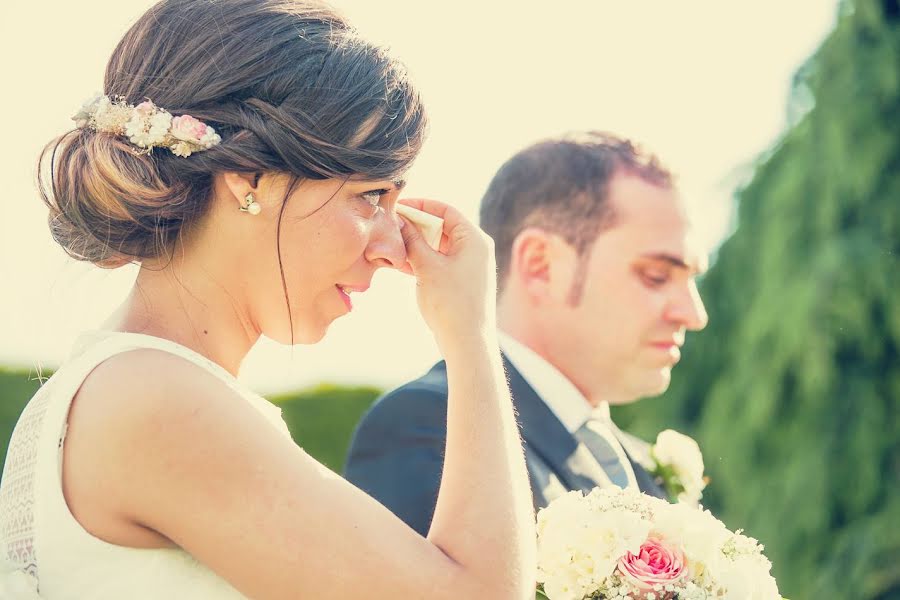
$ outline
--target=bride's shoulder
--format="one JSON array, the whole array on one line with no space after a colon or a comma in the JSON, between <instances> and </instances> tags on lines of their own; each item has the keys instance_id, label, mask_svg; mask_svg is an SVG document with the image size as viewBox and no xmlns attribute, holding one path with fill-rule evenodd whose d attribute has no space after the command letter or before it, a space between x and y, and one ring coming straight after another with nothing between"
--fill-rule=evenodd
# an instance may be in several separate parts
<instances>
[{"instance_id":1,"label":"bride's shoulder","mask_svg":"<svg viewBox=\"0 0 900 600\"><path fill-rule=\"evenodd\" d=\"M229 398L240 400L239 393L208 368L184 357L157 348L136 348L110 356L101 362L87 375L73 398L68 426L92 430L92 434L104 435L116 432L128 432L136 427L145 428L147 424L155 420L171 420L214 404L220 409L227 408Z\"/></svg>"},{"instance_id":2,"label":"bride's shoulder","mask_svg":"<svg viewBox=\"0 0 900 600\"><path fill-rule=\"evenodd\" d=\"M149 347L140 347L119 352L99 362L85 378L81 391L126 391L130 393L152 392L161 388L171 392L182 390L197 390L206 387L218 387L225 384L207 365L164 349Z\"/></svg>"},{"instance_id":3,"label":"bride's shoulder","mask_svg":"<svg viewBox=\"0 0 900 600\"><path fill-rule=\"evenodd\" d=\"M186 481L202 484L206 478L223 471L222 456L235 433L248 424L253 432L254 411L239 393L222 377L192 359L155 348L137 348L110 356L98 364L85 379L72 401L65 434L63 470L63 486L69 509L82 526L97 537L123 545L133 545L136 539L144 539L134 533L135 525L168 537L154 525L154 519L167 510L174 510L187 487L179 483Z\"/></svg>"}]
</instances>

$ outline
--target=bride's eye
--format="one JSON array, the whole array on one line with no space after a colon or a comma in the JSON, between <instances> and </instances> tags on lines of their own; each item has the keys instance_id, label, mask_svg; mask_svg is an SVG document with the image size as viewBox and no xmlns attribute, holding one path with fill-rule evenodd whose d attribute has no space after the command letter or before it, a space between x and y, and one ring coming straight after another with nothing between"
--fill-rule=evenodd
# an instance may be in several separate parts
<instances>
[{"instance_id":1,"label":"bride's eye","mask_svg":"<svg viewBox=\"0 0 900 600\"><path fill-rule=\"evenodd\" d=\"M373 208L378 206L383 196L388 193L389 190L385 189L380 189L376 190L370 190L359 195L365 201L369 203Z\"/></svg>"}]
</instances>

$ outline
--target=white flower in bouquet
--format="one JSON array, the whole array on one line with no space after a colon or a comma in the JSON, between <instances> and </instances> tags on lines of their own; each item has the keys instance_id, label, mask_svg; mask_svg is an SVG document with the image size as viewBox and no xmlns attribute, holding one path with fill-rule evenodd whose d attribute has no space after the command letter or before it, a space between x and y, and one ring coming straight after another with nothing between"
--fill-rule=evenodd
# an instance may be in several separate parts
<instances>
[{"instance_id":1,"label":"white flower in bouquet","mask_svg":"<svg viewBox=\"0 0 900 600\"><path fill-rule=\"evenodd\" d=\"M649 534L651 522L647 515L640 512L642 507L639 503L630 508L624 502L617 506L609 502L609 496L600 490L596 490L586 497L580 492L570 492L556 500L538 514L538 561L539 581L543 583L545 591L552 598L581 598L602 586L604 582L614 571L619 560L629 552L637 554Z\"/></svg>"},{"instance_id":2,"label":"white flower in bouquet","mask_svg":"<svg viewBox=\"0 0 900 600\"><path fill-rule=\"evenodd\" d=\"M697 578L703 578L710 570L716 571L725 558L721 550L732 534L725 526L708 511L699 509L687 504L675 504L657 512L654 524L654 530L671 542L682 546L691 558L690 568Z\"/></svg>"},{"instance_id":3,"label":"white flower in bouquet","mask_svg":"<svg viewBox=\"0 0 900 600\"><path fill-rule=\"evenodd\" d=\"M764 549L755 539L742 535L740 531L730 534L723 546L724 559L719 566L716 579L723 589L727 590L729 597L742 598L749 600L766 600L770 598L780 598L775 579L770 575L771 563L762 553Z\"/></svg>"},{"instance_id":4,"label":"white flower in bouquet","mask_svg":"<svg viewBox=\"0 0 900 600\"><path fill-rule=\"evenodd\" d=\"M701 498L703 490L706 486L707 480L704 475L704 463L702 454L696 441L689 437L673 430L664 430L658 436L656 442L651 449L651 455L656 465L655 475L661 477L667 490L676 497L678 501L696 506Z\"/></svg>"},{"instance_id":5,"label":"white flower in bouquet","mask_svg":"<svg viewBox=\"0 0 900 600\"><path fill-rule=\"evenodd\" d=\"M684 504L671 504L629 489L594 489L587 497L580 492L572 492L556 500L538 513L538 581L545 596L551 600L614 599L651 600L780 600L776 582L769 573L771 565L756 540L730 531L710 513Z\"/></svg>"}]
</instances>

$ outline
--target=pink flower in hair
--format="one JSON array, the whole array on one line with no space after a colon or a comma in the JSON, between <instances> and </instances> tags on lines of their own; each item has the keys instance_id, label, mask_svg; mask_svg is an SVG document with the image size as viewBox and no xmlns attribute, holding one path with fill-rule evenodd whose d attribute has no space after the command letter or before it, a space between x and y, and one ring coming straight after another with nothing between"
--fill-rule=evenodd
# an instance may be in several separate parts
<instances>
[{"instance_id":1,"label":"pink flower in hair","mask_svg":"<svg viewBox=\"0 0 900 600\"><path fill-rule=\"evenodd\" d=\"M182 115L173 118L170 133L176 138L185 141L196 143L200 143L206 135L208 126L190 115Z\"/></svg>"}]
</instances>

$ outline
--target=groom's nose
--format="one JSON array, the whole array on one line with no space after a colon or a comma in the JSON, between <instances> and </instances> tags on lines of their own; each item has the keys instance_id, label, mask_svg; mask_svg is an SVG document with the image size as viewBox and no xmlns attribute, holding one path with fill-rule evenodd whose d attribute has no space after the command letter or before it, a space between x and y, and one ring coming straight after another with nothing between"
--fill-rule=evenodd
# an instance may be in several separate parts
<instances>
[{"instance_id":1,"label":"groom's nose","mask_svg":"<svg viewBox=\"0 0 900 600\"><path fill-rule=\"evenodd\" d=\"M666 314L668 320L675 322L689 330L702 330L708 322L708 315L694 280L689 278L686 286L678 291L668 304Z\"/></svg>"},{"instance_id":2,"label":"groom's nose","mask_svg":"<svg viewBox=\"0 0 900 600\"><path fill-rule=\"evenodd\" d=\"M377 266L382 267L400 268L404 266L407 260L406 249L400 231L400 219L392 211L383 211L377 216L370 240L365 252L365 258Z\"/></svg>"}]
</instances>

